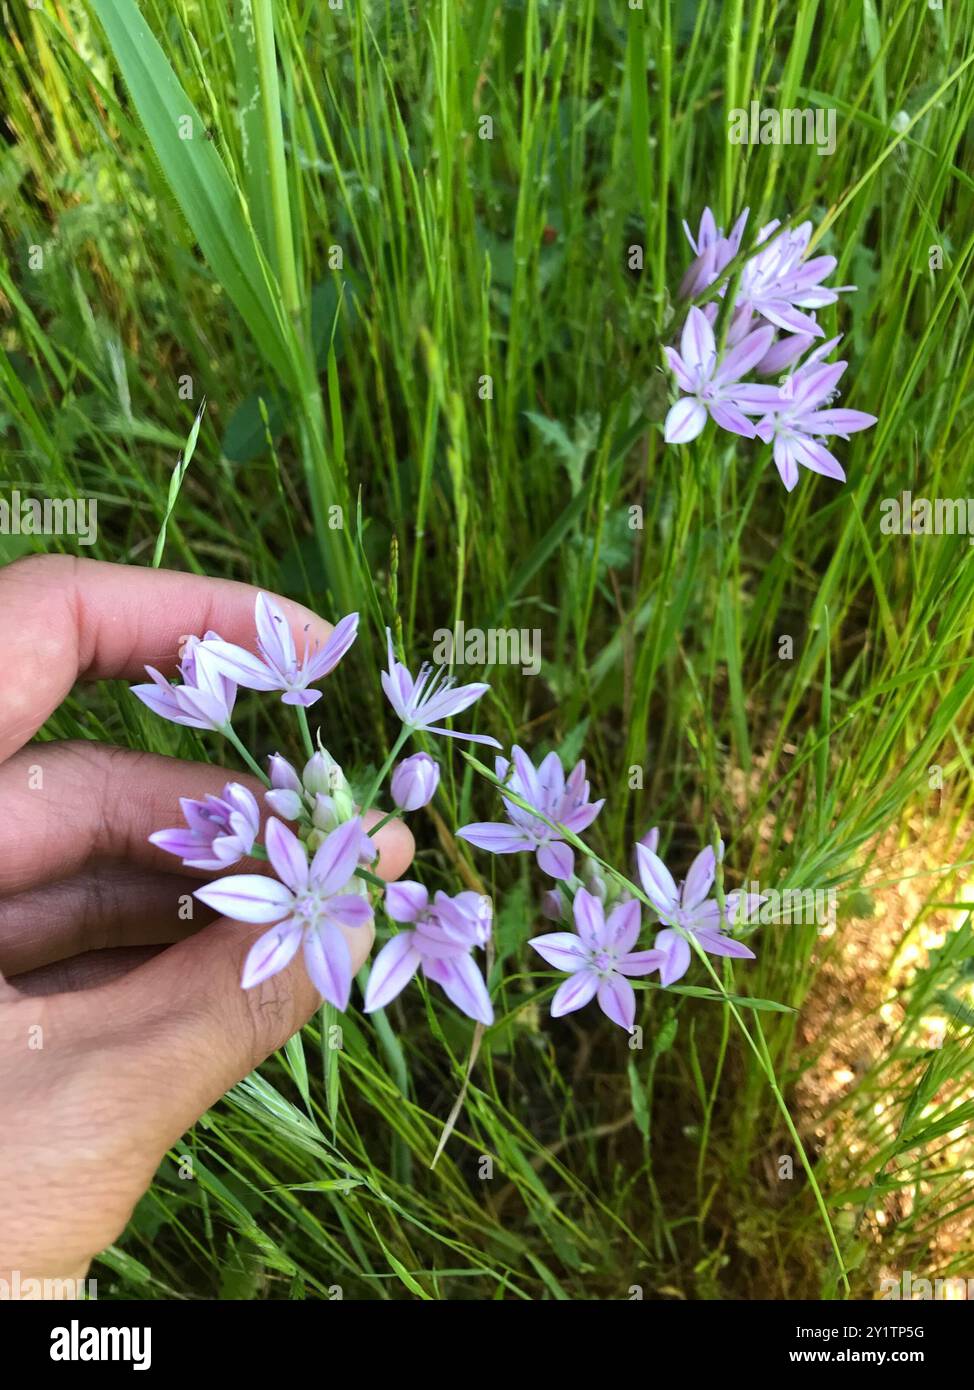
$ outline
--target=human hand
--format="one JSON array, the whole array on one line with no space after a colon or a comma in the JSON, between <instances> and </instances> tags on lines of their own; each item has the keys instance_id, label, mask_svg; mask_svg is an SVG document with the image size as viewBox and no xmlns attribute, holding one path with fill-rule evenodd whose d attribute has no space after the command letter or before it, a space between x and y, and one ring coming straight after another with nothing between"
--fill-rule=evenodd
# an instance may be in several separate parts
<instances>
[{"instance_id":1,"label":"human hand","mask_svg":"<svg viewBox=\"0 0 974 1390\"><path fill-rule=\"evenodd\" d=\"M24 558L0 572L0 1047L0 1279L81 1277L92 1257L118 1237L166 1151L221 1095L288 1039L321 1003L300 962L251 991L240 988L241 967L250 944L265 929L217 919L196 904L197 921L182 921L178 910L200 879L172 871L172 857L148 843L150 832L178 821L178 798L218 793L228 778L222 769L84 741L26 743L81 678L138 679L146 662L171 673L182 635L214 628L229 641L246 642L252 631L255 590L244 584L52 556ZM412 859L413 839L403 823L392 821L375 836L380 856L374 868L386 881L400 876ZM281 600L296 636L326 639L331 627L298 604ZM346 932L356 971L368 955L373 933L365 928Z\"/></svg>"}]
</instances>

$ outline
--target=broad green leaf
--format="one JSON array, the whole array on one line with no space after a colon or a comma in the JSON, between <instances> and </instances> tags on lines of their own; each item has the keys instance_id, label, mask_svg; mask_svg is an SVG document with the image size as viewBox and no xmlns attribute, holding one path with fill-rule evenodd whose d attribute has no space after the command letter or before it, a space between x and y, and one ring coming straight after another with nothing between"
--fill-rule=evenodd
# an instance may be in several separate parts
<instances>
[{"instance_id":1,"label":"broad green leaf","mask_svg":"<svg viewBox=\"0 0 974 1390\"><path fill-rule=\"evenodd\" d=\"M179 81L134 0L90 0L103 27L158 162L210 268L246 322L256 345L284 382L294 385L296 374L270 271L260 256L246 206L211 141L206 138L206 124Z\"/></svg>"}]
</instances>

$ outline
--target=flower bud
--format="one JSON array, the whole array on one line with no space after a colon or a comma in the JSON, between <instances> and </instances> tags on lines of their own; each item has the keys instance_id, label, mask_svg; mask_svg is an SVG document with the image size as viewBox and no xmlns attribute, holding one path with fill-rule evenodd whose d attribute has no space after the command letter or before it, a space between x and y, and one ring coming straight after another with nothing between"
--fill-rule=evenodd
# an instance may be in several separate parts
<instances>
[{"instance_id":1,"label":"flower bud","mask_svg":"<svg viewBox=\"0 0 974 1390\"><path fill-rule=\"evenodd\" d=\"M429 803L434 795L439 782L440 772L438 764L426 753L417 753L402 761L394 770L391 781L392 798L397 808L404 811L414 811Z\"/></svg>"},{"instance_id":2,"label":"flower bud","mask_svg":"<svg viewBox=\"0 0 974 1390\"><path fill-rule=\"evenodd\" d=\"M348 787L341 768L327 751L322 750L315 753L305 766L302 777L304 788L311 794L333 795Z\"/></svg>"},{"instance_id":3,"label":"flower bud","mask_svg":"<svg viewBox=\"0 0 974 1390\"><path fill-rule=\"evenodd\" d=\"M268 765L271 787L276 790L280 789L300 793L301 789L301 782L293 766L279 754L269 756Z\"/></svg>"},{"instance_id":4,"label":"flower bud","mask_svg":"<svg viewBox=\"0 0 974 1390\"><path fill-rule=\"evenodd\" d=\"M563 915L563 900L560 890L556 888L546 891L543 895L541 901L541 912L545 917L554 922L561 922Z\"/></svg>"},{"instance_id":5,"label":"flower bud","mask_svg":"<svg viewBox=\"0 0 974 1390\"><path fill-rule=\"evenodd\" d=\"M274 787L265 793L265 801L269 808L281 819L291 821L298 820L305 809L303 799L298 791L286 788Z\"/></svg>"}]
</instances>

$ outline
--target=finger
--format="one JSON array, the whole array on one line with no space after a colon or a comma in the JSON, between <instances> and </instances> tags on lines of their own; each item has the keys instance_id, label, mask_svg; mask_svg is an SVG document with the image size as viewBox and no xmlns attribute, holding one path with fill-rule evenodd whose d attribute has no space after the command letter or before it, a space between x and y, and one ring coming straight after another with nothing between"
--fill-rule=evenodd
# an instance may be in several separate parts
<instances>
[{"instance_id":1,"label":"finger","mask_svg":"<svg viewBox=\"0 0 974 1390\"><path fill-rule=\"evenodd\" d=\"M17 976L7 983L21 997L44 997L68 994L105 986L136 970L165 948L156 946L122 947L91 951L51 963Z\"/></svg>"},{"instance_id":2,"label":"finger","mask_svg":"<svg viewBox=\"0 0 974 1390\"><path fill-rule=\"evenodd\" d=\"M0 896L24 892L42 883L75 875L93 859L122 859L151 870L166 872L178 867L177 859L147 841L152 832L184 824L179 797L201 799L208 794L219 794L227 781L237 781L248 787L262 804L262 786L254 777L214 767L82 740L29 746L0 766L0 878ZM255 861L243 861L233 872L258 872ZM186 874L194 878L210 875L187 868Z\"/></svg>"},{"instance_id":3,"label":"finger","mask_svg":"<svg viewBox=\"0 0 974 1390\"><path fill-rule=\"evenodd\" d=\"M178 867L180 861L147 841L153 831L183 825L180 797L201 799L208 794L219 794L228 781L241 781L261 800L262 785L253 777L212 766L80 740L29 746L0 766L0 804L5 808L0 824L0 896L24 892L38 884L75 875L92 859L122 859L151 870L166 872Z\"/></svg>"},{"instance_id":4,"label":"finger","mask_svg":"<svg viewBox=\"0 0 974 1390\"><path fill-rule=\"evenodd\" d=\"M286 1041L312 1016L322 1001L304 970L301 952L288 968L265 983L245 992L240 985L243 963L254 940L264 930L221 919L191 937L171 946L125 977L104 988L60 997L52 1005L50 1029L68 1047L106 1045L106 1017L126 1063L142 1080L133 1093L133 1122L161 1151L175 1141L219 1097ZM403 823L392 822L376 834L385 878L391 879L403 873L413 857L413 836ZM366 959L373 937L373 928L344 929L356 973Z\"/></svg>"},{"instance_id":5,"label":"finger","mask_svg":"<svg viewBox=\"0 0 974 1390\"><path fill-rule=\"evenodd\" d=\"M65 698L79 677L132 679L141 676L147 663L169 673L175 668L181 637L212 629L228 640L253 649L255 641L254 606L258 589L237 582L52 555L26 557L0 570L0 649L5 654L0 682L0 763L25 742ZM324 642L332 626L299 604L281 598L300 650L307 626L311 638Z\"/></svg>"},{"instance_id":6,"label":"finger","mask_svg":"<svg viewBox=\"0 0 974 1390\"><path fill-rule=\"evenodd\" d=\"M119 946L154 946L174 943L214 920L214 914L191 896L199 881L177 874L154 874L116 865L98 865L76 876L0 900L0 972L10 978L86 952L98 953Z\"/></svg>"}]
</instances>

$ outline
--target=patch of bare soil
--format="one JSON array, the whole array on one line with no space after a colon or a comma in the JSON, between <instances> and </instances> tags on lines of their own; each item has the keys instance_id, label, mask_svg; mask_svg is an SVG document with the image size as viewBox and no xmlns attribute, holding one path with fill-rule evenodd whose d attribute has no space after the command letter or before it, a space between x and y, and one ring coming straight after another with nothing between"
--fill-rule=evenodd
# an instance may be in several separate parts
<instances>
[{"instance_id":1,"label":"patch of bare soil","mask_svg":"<svg viewBox=\"0 0 974 1390\"><path fill-rule=\"evenodd\" d=\"M938 1008L907 1020L911 984L965 917L962 909L930 906L932 902L972 900L971 870L945 874L942 867L958 860L957 849L969 836L932 838L931 825L918 815L905 831L890 832L878 845L861 895L853 895L853 917L839 913L839 926L825 928L818 944L819 970L797 1026L802 1055L814 1058L795 1088L799 1124L829 1175L829 1187L868 1188L875 1174L876 1149L896 1136L908 1096L924 1063L920 1051L940 1049L952 1021ZM969 1251L965 1279L953 1279L937 1296L952 1298L974 1297L974 1209L963 1210L939 1224L925 1215L914 1224L910 1217L942 1186L935 1181L911 1183L869 1199L860 1215L859 1236L871 1248L860 1270L859 1296L880 1295L883 1280L901 1280L913 1249L922 1266L912 1266L915 1277L957 1273ZM966 1183L968 1200L974 1200L974 1139L968 1126L960 1126L929 1147L924 1174L955 1173L953 1192ZM974 1074L948 1080L930 1100L930 1110L974 1099ZM895 1044L910 1043L911 1058L883 1067ZM887 1167L887 1173L908 1161L905 1156ZM921 1234L930 1221L932 1237ZM947 1206L965 1205L955 1197Z\"/></svg>"}]
</instances>

